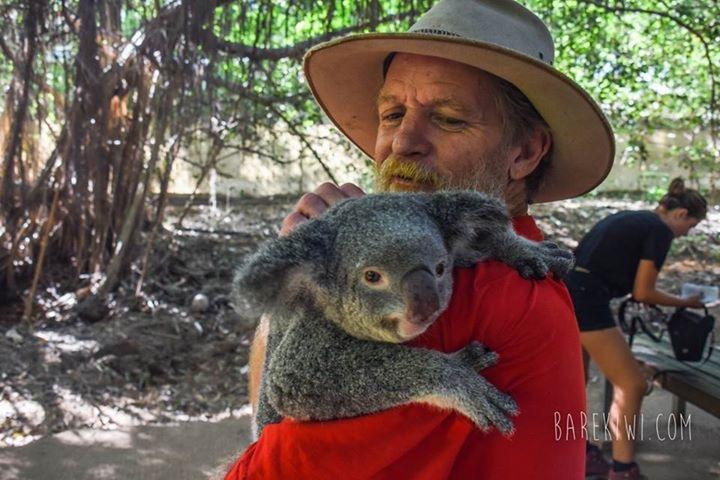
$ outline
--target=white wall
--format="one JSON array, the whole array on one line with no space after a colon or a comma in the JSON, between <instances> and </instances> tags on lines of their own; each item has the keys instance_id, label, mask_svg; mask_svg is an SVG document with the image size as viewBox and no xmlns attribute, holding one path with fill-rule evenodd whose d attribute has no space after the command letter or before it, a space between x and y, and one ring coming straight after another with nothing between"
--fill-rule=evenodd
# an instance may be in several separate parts
<instances>
[{"instance_id":1,"label":"white wall","mask_svg":"<svg viewBox=\"0 0 720 480\"><path fill-rule=\"evenodd\" d=\"M201 193L210 193L214 189L219 197L244 195L257 196L280 194L294 194L309 191L329 179L315 158L303 149L303 145L298 138L287 133L282 136L284 145L275 145L276 153L289 165L279 165L253 154L241 153L232 154L219 163L218 171L228 174L233 178L225 178L221 175L209 176L201 186ZM659 131L646 139L649 158L647 163L629 163L624 152L628 143L622 138L618 139L616 158L611 174L596 191L631 190L643 190L652 185L663 187L669 184L669 180L677 176L687 177L687 173L679 164L677 158L670 157L670 147L686 145L690 140L690 136L681 132ZM366 187L372 183L372 175L368 159L338 135L334 128L328 125L321 125L312 133L316 136L333 140L314 143L315 150L334 174L338 183L351 182ZM194 187L199 170L182 162L177 164L171 188L172 193L190 193ZM191 156L196 163L204 163L204 149L200 146L184 154ZM273 141L270 136L265 136L265 148ZM709 187L709 177L701 181L703 187Z\"/></svg>"}]
</instances>

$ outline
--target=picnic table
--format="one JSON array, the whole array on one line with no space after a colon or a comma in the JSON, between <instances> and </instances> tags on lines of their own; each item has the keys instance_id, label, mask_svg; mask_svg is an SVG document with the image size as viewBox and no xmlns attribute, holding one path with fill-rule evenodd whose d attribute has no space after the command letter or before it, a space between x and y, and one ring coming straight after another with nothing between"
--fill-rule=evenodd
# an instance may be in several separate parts
<instances>
[{"instance_id":1,"label":"picnic table","mask_svg":"<svg viewBox=\"0 0 720 480\"><path fill-rule=\"evenodd\" d=\"M656 342L641 333L634 336L632 350L636 358L653 373L654 385L667 391L673 395L673 411L676 415L685 414L686 403L689 402L715 416L720 418L720 348L714 347L713 353L707 362L681 362L676 359L668 337L664 335L660 342ZM605 413L609 412L613 393L612 385L606 380L605 391Z\"/></svg>"}]
</instances>

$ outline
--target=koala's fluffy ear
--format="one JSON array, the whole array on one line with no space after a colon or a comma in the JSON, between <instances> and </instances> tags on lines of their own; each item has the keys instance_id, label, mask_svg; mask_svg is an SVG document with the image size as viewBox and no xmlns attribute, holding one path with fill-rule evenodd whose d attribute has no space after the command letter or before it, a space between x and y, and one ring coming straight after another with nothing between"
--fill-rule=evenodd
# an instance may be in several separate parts
<instances>
[{"instance_id":1,"label":"koala's fluffy ear","mask_svg":"<svg viewBox=\"0 0 720 480\"><path fill-rule=\"evenodd\" d=\"M320 290L325 276L327 259L334 237L334 229L323 219L314 219L299 226L290 234L267 243L257 252L246 259L236 273L234 281L234 291L236 307L244 301L256 314L261 313L278 301L291 301L301 291Z\"/></svg>"},{"instance_id":2,"label":"koala's fluffy ear","mask_svg":"<svg viewBox=\"0 0 720 480\"><path fill-rule=\"evenodd\" d=\"M469 256L477 258L477 253L468 251L492 237L511 228L510 218L505 203L497 198L479 192L469 191L441 192L428 195L427 207L430 214L437 223L441 230L448 248L459 258Z\"/></svg>"}]
</instances>

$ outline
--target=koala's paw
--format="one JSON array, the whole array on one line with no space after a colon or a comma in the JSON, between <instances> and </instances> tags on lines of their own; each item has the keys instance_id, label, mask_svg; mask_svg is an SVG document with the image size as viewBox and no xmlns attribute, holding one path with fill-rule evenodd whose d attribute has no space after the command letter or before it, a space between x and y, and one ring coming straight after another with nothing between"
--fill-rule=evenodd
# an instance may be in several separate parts
<instances>
[{"instance_id":1,"label":"koala's paw","mask_svg":"<svg viewBox=\"0 0 720 480\"><path fill-rule=\"evenodd\" d=\"M499 358L498 354L490 350L480 342L474 341L463 349L453 354L453 357L463 364L468 366L476 371L482 370L496 364Z\"/></svg>"},{"instance_id":2,"label":"koala's paw","mask_svg":"<svg viewBox=\"0 0 720 480\"><path fill-rule=\"evenodd\" d=\"M551 272L560 277L564 277L574 265L574 256L570 251L562 249L555 243L547 241L536 243L529 243L521 248L521 253L513 264L523 278L539 279L543 278Z\"/></svg>"},{"instance_id":3,"label":"koala's paw","mask_svg":"<svg viewBox=\"0 0 720 480\"><path fill-rule=\"evenodd\" d=\"M515 416L520 412L517 404L512 397L502 392L488 382L482 377L478 375L478 381L474 389L472 400L472 405L468 414L469 418L482 430L487 430L494 426L504 435L509 436L514 432L514 426L510 417Z\"/></svg>"}]
</instances>

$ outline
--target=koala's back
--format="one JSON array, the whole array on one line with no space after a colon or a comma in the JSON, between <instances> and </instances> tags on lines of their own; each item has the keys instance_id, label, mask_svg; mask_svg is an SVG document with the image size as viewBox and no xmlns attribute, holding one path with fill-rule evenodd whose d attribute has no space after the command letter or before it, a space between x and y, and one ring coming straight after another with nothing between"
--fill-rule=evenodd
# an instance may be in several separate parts
<instances>
[{"instance_id":1,"label":"koala's back","mask_svg":"<svg viewBox=\"0 0 720 480\"><path fill-rule=\"evenodd\" d=\"M327 211L325 216L326 220L340 224L344 228L348 228L354 232L363 232L363 236L367 236L367 229L369 228L388 233L395 231L426 229L437 229L426 208L426 201L422 201L428 194L378 194L366 196L360 199L348 199L337 204Z\"/></svg>"}]
</instances>

